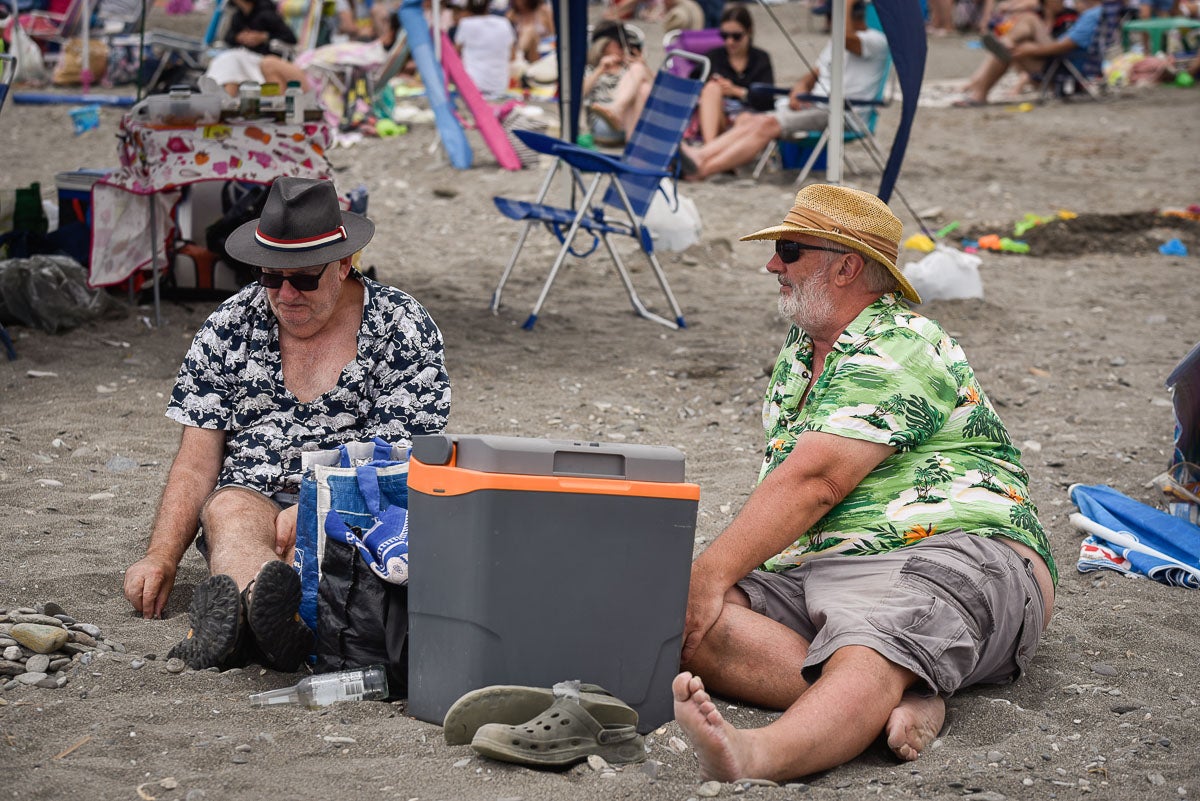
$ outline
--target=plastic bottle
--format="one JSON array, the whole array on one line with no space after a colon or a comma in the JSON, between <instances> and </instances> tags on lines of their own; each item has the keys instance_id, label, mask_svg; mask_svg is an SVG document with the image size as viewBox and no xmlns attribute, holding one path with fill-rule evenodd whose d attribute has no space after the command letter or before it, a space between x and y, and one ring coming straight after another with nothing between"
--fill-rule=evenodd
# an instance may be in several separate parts
<instances>
[{"instance_id":1,"label":"plastic bottle","mask_svg":"<svg viewBox=\"0 0 1200 801\"><path fill-rule=\"evenodd\" d=\"M370 667L325 674L319 674L306 677L294 686L261 692L250 696L251 705L258 707L282 704L299 704L314 710L340 701L365 700L379 700L387 697L388 691L386 672L383 666L376 665Z\"/></svg>"},{"instance_id":2,"label":"plastic bottle","mask_svg":"<svg viewBox=\"0 0 1200 801\"><path fill-rule=\"evenodd\" d=\"M246 81L239 84L240 115L246 119L256 118L260 115L261 87L257 82Z\"/></svg>"},{"instance_id":3,"label":"plastic bottle","mask_svg":"<svg viewBox=\"0 0 1200 801\"><path fill-rule=\"evenodd\" d=\"M288 81L284 94L285 122L290 125L298 125L304 122L302 92L300 81Z\"/></svg>"}]
</instances>

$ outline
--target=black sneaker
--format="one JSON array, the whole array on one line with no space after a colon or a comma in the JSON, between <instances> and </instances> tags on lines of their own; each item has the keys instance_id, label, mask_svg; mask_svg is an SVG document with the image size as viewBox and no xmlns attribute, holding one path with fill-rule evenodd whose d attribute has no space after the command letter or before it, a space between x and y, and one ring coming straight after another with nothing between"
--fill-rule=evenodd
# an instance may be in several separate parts
<instances>
[{"instance_id":1,"label":"black sneaker","mask_svg":"<svg viewBox=\"0 0 1200 801\"><path fill-rule=\"evenodd\" d=\"M263 665L282 672L295 672L314 648L314 633L303 623L299 615L301 584L299 576L291 566L281 561L272 561L263 566L255 579L242 594L247 620L261 656Z\"/></svg>"},{"instance_id":2,"label":"black sneaker","mask_svg":"<svg viewBox=\"0 0 1200 801\"><path fill-rule=\"evenodd\" d=\"M230 668L240 650L239 641L244 639L245 622L241 597L234 579L226 574L213 575L196 587L188 612L190 627L186 636L168 652L168 658L181 658L189 668L199 670L213 667Z\"/></svg>"}]
</instances>

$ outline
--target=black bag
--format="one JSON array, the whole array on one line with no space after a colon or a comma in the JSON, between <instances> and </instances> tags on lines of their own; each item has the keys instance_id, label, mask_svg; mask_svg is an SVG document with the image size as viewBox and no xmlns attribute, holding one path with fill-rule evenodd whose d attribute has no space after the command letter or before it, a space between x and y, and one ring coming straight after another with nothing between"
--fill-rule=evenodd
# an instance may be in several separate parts
<instances>
[{"instance_id":1,"label":"black bag","mask_svg":"<svg viewBox=\"0 0 1200 801\"><path fill-rule=\"evenodd\" d=\"M250 283L252 272L252 266L230 258L225 248L225 241L232 232L243 224L260 217L270 189L270 185L257 185L228 182L222 192L222 206L224 212L221 218L207 227L205 237L207 249L218 255L220 259L235 270L241 284Z\"/></svg>"}]
</instances>

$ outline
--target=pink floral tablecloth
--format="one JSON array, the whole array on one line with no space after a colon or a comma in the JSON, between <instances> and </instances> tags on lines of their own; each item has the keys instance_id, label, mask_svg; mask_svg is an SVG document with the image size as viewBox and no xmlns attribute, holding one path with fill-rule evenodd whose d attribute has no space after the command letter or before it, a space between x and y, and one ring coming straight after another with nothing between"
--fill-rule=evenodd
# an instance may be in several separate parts
<instances>
[{"instance_id":1,"label":"pink floral tablecloth","mask_svg":"<svg viewBox=\"0 0 1200 801\"><path fill-rule=\"evenodd\" d=\"M92 195L92 234L89 284L96 286L113 285L150 266L152 242L157 242L160 266L174 227L171 213L181 196L181 188L189 184L207 180L239 181L266 184L281 176L329 178L332 170L325 154L331 143L332 132L322 121L288 125L269 120L239 121L187 128L147 126L125 117L118 130L121 169L94 185ZM156 230L151 236L151 202Z\"/></svg>"}]
</instances>

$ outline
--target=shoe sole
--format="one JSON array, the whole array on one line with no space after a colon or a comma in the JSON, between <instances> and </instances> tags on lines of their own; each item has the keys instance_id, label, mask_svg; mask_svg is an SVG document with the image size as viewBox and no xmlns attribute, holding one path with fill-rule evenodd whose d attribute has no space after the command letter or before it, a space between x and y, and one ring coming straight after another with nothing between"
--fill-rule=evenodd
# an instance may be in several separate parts
<instances>
[{"instance_id":1,"label":"shoe sole","mask_svg":"<svg viewBox=\"0 0 1200 801\"><path fill-rule=\"evenodd\" d=\"M443 725L444 740L449 745L470 745L478 730L486 724L518 725L529 721L548 709L555 701L553 689L511 685L496 685L469 692L456 701L447 712ZM636 711L614 696L587 690L601 688L586 684L580 694L580 705L590 714L603 724L638 724L638 715Z\"/></svg>"},{"instance_id":2,"label":"shoe sole","mask_svg":"<svg viewBox=\"0 0 1200 801\"><path fill-rule=\"evenodd\" d=\"M241 599L236 583L232 577L222 574L211 577L197 586L188 612L190 627L187 636L170 650L167 658L180 658L192 669L201 670L210 667L221 667L235 649L241 624Z\"/></svg>"},{"instance_id":3,"label":"shoe sole","mask_svg":"<svg viewBox=\"0 0 1200 801\"><path fill-rule=\"evenodd\" d=\"M300 619L298 612L302 593L299 575L291 566L281 561L272 561L263 566L255 579L246 614L249 626L263 658L264 665L283 672L295 672L311 652L314 645L314 634Z\"/></svg>"}]
</instances>

